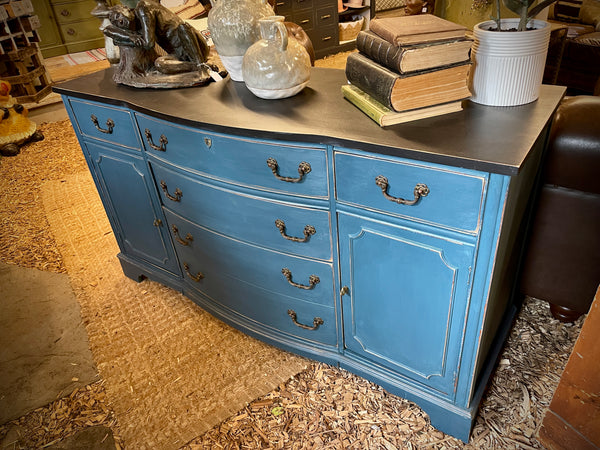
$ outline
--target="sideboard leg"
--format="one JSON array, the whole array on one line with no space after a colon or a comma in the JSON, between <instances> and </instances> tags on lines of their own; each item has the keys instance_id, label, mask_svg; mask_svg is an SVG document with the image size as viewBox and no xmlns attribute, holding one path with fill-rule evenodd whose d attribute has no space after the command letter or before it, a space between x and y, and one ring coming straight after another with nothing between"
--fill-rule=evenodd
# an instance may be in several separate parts
<instances>
[{"instance_id":1,"label":"sideboard leg","mask_svg":"<svg viewBox=\"0 0 600 450\"><path fill-rule=\"evenodd\" d=\"M143 281L147 278L143 272L141 268L136 265L132 264L126 260L120 257L119 260L124 274L129 278L139 283Z\"/></svg>"}]
</instances>

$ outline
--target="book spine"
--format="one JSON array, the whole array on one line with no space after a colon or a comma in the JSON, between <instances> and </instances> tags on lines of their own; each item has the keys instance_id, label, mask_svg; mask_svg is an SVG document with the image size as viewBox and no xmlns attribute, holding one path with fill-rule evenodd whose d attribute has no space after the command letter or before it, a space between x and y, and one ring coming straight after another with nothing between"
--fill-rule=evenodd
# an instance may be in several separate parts
<instances>
[{"instance_id":1,"label":"book spine","mask_svg":"<svg viewBox=\"0 0 600 450\"><path fill-rule=\"evenodd\" d=\"M353 84L374 98L388 108L393 109L391 101L391 96L394 85L398 77L395 73L371 60L365 56L359 53L353 53L348 56L346 66L346 76L349 82Z\"/></svg>"},{"instance_id":2,"label":"book spine","mask_svg":"<svg viewBox=\"0 0 600 450\"><path fill-rule=\"evenodd\" d=\"M386 114L368 102L365 97L357 92L349 85L342 85L342 92L345 98L353 104L365 114L381 126L382 124L382 117Z\"/></svg>"},{"instance_id":3,"label":"book spine","mask_svg":"<svg viewBox=\"0 0 600 450\"><path fill-rule=\"evenodd\" d=\"M392 70L401 72L401 61L403 53L403 48L394 45L371 32L364 31L360 31L357 37L356 45L358 50L368 56L373 60Z\"/></svg>"}]
</instances>

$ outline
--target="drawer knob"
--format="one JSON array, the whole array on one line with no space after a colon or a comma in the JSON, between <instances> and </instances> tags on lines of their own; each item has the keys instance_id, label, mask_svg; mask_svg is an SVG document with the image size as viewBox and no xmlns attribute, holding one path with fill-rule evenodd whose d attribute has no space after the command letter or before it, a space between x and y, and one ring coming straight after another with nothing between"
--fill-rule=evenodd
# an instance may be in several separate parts
<instances>
[{"instance_id":1,"label":"drawer knob","mask_svg":"<svg viewBox=\"0 0 600 450\"><path fill-rule=\"evenodd\" d=\"M315 275L309 275L309 285L303 285L292 281L292 275L291 271L287 268L283 268L282 273L285 277L290 285L294 286L294 287L302 289L309 290L313 289L320 281L319 277Z\"/></svg>"},{"instance_id":2,"label":"drawer knob","mask_svg":"<svg viewBox=\"0 0 600 450\"><path fill-rule=\"evenodd\" d=\"M112 134L113 130L115 126L115 122L111 119L107 119L106 124L106 129L101 128L99 124L98 118L93 114L89 117L96 128L96 129L103 133L108 134Z\"/></svg>"},{"instance_id":3,"label":"drawer knob","mask_svg":"<svg viewBox=\"0 0 600 450\"><path fill-rule=\"evenodd\" d=\"M303 179L304 175L309 173L311 171L311 167L309 163L303 161L299 164L298 169L299 177L295 178L291 177L284 177L279 175L278 170L278 165L277 161L273 158L268 158L267 161L268 166L272 171L274 175L277 179L282 181L295 183L299 182Z\"/></svg>"},{"instance_id":4,"label":"drawer knob","mask_svg":"<svg viewBox=\"0 0 600 450\"><path fill-rule=\"evenodd\" d=\"M286 312L291 318L294 324L299 327L303 329L310 330L316 330L320 327L319 326L324 324L324 323L323 319L319 317L315 317L313 320L313 325L311 326L303 324L297 321L297 316L296 312L290 309Z\"/></svg>"},{"instance_id":5,"label":"drawer knob","mask_svg":"<svg viewBox=\"0 0 600 450\"><path fill-rule=\"evenodd\" d=\"M174 235L177 242L184 246L189 246L190 244L193 240L193 236L189 233L186 234L185 239L182 239L180 235L179 236L179 231L177 226L173 224L171 227L173 234Z\"/></svg>"},{"instance_id":6,"label":"drawer knob","mask_svg":"<svg viewBox=\"0 0 600 450\"><path fill-rule=\"evenodd\" d=\"M67 34L71 36L73 36L77 33L76 32L73 28L68 28L67 30Z\"/></svg>"},{"instance_id":7,"label":"drawer knob","mask_svg":"<svg viewBox=\"0 0 600 450\"><path fill-rule=\"evenodd\" d=\"M160 151L166 151L166 146L168 142L167 137L163 134L160 135L159 142L160 146L155 145L153 142L152 135L149 129L147 127L145 130L145 136L148 144L153 150Z\"/></svg>"},{"instance_id":8,"label":"drawer knob","mask_svg":"<svg viewBox=\"0 0 600 450\"><path fill-rule=\"evenodd\" d=\"M275 222L276 227L279 229L280 233L285 239L290 241L304 243L302 242L307 242L310 236L315 234L316 232L315 228L311 225L306 225L303 230L304 238L289 236L286 233L286 227L284 221L278 218Z\"/></svg>"},{"instance_id":9,"label":"drawer knob","mask_svg":"<svg viewBox=\"0 0 600 450\"><path fill-rule=\"evenodd\" d=\"M65 17L70 16L70 11L66 9L62 9L60 14Z\"/></svg>"},{"instance_id":10,"label":"drawer knob","mask_svg":"<svg viewBox=\"0 0 600 450\"><path fill-rule=\"evenodd\" d=\"M190 268L188 263L184 262L183 265L186 275L194 281L199 282L204 278L204 274L198 271L196 275L195 275L190 272Z\"/></svg>"},{"instance_id":11,"label":"drawer knob","mask_svg":"<svg viewBox=\"0 0 600 450\"><path fill-rule=\"evenodd\" d=\"M167 185L165 181L161 180L160 183L162 189L165 194L166 197L171 200L176 202L180 202L182 195L182 191L178 188L175 189L174 194L175 195L171 195L168 191L168 189Z\"/></svg>"},{"instance_id":12,"label":"drawer knob","mask_svg":"<svg viewBox=\"0 0 600 450\"><path fill-rule=\"evenodd\" d=\"M420 183L416 184L413 192L414 194L414 200L407 200L402 198L390 196L387 192L389 186L388 179L382 175L378 175L375 180L376 185L380 187L385 198L391 201L396 203L410 206L414 205L418 202L420 198L428 195L430 191L427 185Z\"/></svg>"}]
</instances>

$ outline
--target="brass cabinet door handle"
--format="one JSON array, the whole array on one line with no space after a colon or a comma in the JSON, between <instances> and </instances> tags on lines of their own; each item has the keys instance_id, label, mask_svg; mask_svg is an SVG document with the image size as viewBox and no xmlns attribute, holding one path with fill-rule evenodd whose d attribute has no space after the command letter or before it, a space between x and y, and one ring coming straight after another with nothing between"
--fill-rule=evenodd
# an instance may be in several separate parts
<instances>
[{"instance_id":1,"label":"brass cabinet door handle","mask_svg":"<svg viewBox=\"0 0 600 450\"><path fill-rule=\"evenodd\" d=\"M111 119L107 119L106 124L106 129L101 128L99 124L98 118L93 114L89 117L96 128L96 129L103 133L108 134L112 134L113 130L115 126L115 122Z\"/></svg>"},{"instance_id":2,"label":"brass cabinet door handle","mask_svg":"<svg viewBox=\"0 0 600 450\"><path fill-rule=\"evenodd\" d=\"M295 311L291 309L290 308L287 312L287 313L291 318L294 324L300 328L313 331L318 329L320 325L323 325L324 323L323 319L319 317L315 317L313 320L313 325L311 326L303 324L297 321L297 315Z\"/></svg>"},{"instance_id":3,"label":"brass cabinet door handle","mask_svg":"<svg viewBox=\"0 0 600 450\"><path fill-rule=\"evenodd\" d=\"M182 239L180 235L179 236L179 231L177 226L173 224L171 227L174 237L175 235L175 240L179 243L184 246L189 246L190 244L193 240L193 236L189 233L186 234L185 239Z\"/></svg>"},{"instance_id":4,"label":"brass cabinet door handle","mask_svg":"<svg viewBox=\"0 0 600 450\"><path fill-rule=\"evenodd\" d=\"M180 202L182 195L182 191L178 188L175 189L174 194L175 195L171 195L168 191L167 183L163 180L161 180L160 183L162 189L165 194L166 197L171 200L176 202Z\"/></svg>"},{"instance_id":5,"label":"brass cabinet door handle","mask_svg":"<svg viewBox=\"0 0 600 450\"><path fill-rule=\"evenodd\" d=\"M149 129L147 127L145 130L145 135L147 142L151 148L157 151L166 151L166 146L168 142L167 137L163 134L160 135L159 142L160 146L155 145L153 142L152 135Z\"/></svg>"},{"instance_id":6,"label":"brass cabinet door handle","mask_svg":"<svg viewBox=\"0 0 600 450\"><path fill-rule=\"evenodd\" d=\"M289 284L300 289L310 290L314 288L320 281L319 277L315 275L309 275L309 284L307 285L300 284L292 281L292 275L291 271L287 268L283 268L282 273L287 280Z\"/></svg>"},{"instance_id":7,"label":"brass cabinet door handle","mask_svg":"<svg viewBox=\"0 0 600 450\"><path fill-rule=\"evenodd\" d=\"M414 196L414 200L408 200L398 197L394 197L389 195L387 191L389 186L388 179L382 175L378 175L375 180L375 184L380 187L385 198L391 201L396 203L410 206L414 205L418 202L420 198L428 195L430 191L427 185L422 183L418 183L415 187L413 192Z\"/></svg>"},{"instance_id":8,"label":"brass cabinet door handle","mask_svg":"<svg viewBox=\"0 0 600 450\"><path fill-rule=\"evenodd\" d=\"M299 177L295 178L291 177L284 177L279 175L278 170L278 164L275 159L271 157L267 159L267 165L272 171L274 175L277 179L282 181L295 183L299 182L303 179L304 175L309 173L311 171L311 167L309 163L303 161L299 164L298 169Z\"/></svg>"},{"instance_id":9,"label":"brass cabinet door handle","mask_svg":"<svg viewBox=\"0 0 600 450\"><path fill-rule=\"evenodd\" d=\"M303 243L308 241L311 235L314 235L316 232L315 228L311 225L306 225L303 230L304 238L289 236L286 233L286 227L284 221L278 218L275 222L276 227L279 229L280 233L285 239L290 241Z\"/></svg>"},{"instance_id":10,"label":"brass cabinet door handle","mask_svg":"<svg viewBox=\"0 0 600 450\"><path fill-rule=\"evenodd\" d=\"M199 272L195 275L190 272L190 268L188 263L184 262L183 265L185 272L189 278L196 282L200 282L204 277L204 273Z\"/></svg>"}]
</instances>

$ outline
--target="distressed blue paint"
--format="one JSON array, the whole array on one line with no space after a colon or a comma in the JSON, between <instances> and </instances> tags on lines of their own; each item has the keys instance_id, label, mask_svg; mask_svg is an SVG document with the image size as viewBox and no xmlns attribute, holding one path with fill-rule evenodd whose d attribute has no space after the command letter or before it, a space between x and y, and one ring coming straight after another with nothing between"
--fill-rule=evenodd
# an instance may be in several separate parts
<instances>
[{"instance_id":1,"label":"distressed blue paint","mask_svg":"<svg viewBox=\"0 0 600 450\"><path fill-rule=\"evenodd\" d=\"M95 178L100 187L100 193L114 230L123 252L142 259L170 271L178 271L172 244L164 226L155 226L155 220L162 218L161 210L156 210L152 200L156 194L144 160L138 155L129 154L88 141L85 145L89 162L93 165Z\"/></svg>"},{"instance_id":2,"label":"distressed blue paint","mask_svg":"<svg viewBox=\"0 0 600 450\"><path fill-rule=\"evenodd\" d=\"M194 177L175 170L164 163L151 162L151 166L157 182L162 202L167 207L177 213L186 215L190 220L208 228L248 242L252 242L275 249L295 254L332 261L332 250L329 211L316 209L278 201L271 201L255 195L245 195L234 190L217 187L214 183L203 182ZM287 235L303 238L304 227L309 224L315 228L315 233L305 242L294 242L283 238L275 224L276 219L284 220ZM169 199L159 185L162 180L166 183L171 193L177 188L181 190L182 196L179 202Z\"/></svg>"},{"instance_id":3,"label":"distressed blue paint","mask_svg":"<svg viewBox=\"0 0 600 450\"><path fill-rule=\"evenodd\" d=\"M299 354L342 366L379 384L391 392L416 402L429 414L433 426L466 441L495 358L511 321L489 316L492 309L509 319L514 312L509 298L498 298L507 268L501 246L504 228L514 229L518 219L511 218L508 187L521 178L378 155L348 148L242 138L183 126L121 108L65 97L65 102L119 244L123 273L136 280L141 274L180 290L214 315L257 338ZM385 199L374 181L378 174L389 178L389 195L411 199L415 183L426 183L431 192L414 206L400 205ZM277 180L265 162L270 156L278 161L281 175L296 177L299 162L309 162L313 170L298 184ZM301 236L304 225L314 225L317 231L306 244L284 240L273 222L284 219L288 235ZM88 117L93 113L102 126L108 118L116 119L115 134L97 132ZM312 274L321 281L309 290L291 286L280 271L284 267L291 270L294 282L307 285ZM317 316L325 322L314 331L295 326L286 310L296 310L298 322L310 326ZM144 135L147 127L156 146L162 133L168 140L165 153L151 148ZM183 192L180 202L169 201L159 184L165 181L171 194L178 188ZM483 348L481 338L485 332L501 337L491 349ZM192 237L185 246L173 239L172 224L178 228L180 238ZM202 272L203 278L195 282L186 273L186 266L192 276ZM163 226L153 226L157 218Z\"/></svg>"},{"instance_id":4,"label":"distressed blue paint","mask_svg":"<svg viewBox=\"0 0 600 450\"><path fill-rule=\"evenodd\" d=\"M485 173L473 171L459 171L454 168L419 164L411 161L382 159L336 152L335 157L337 199L342 202L383 212L473 233L478 233L483 211L483 196L487 177ZM417 204L409 206L397 204L387 199L382 195L381 188L375 184L375 178L379 175L386 176L389 182L388 195L409 200L414 198L413 191L417 183L425 183L431 190L426 197L422 197Z\"/></svg>"},{"instance_id":5,"label":"distressed blue paint","mask_svg":"<svg viewBox=\"0 0 600 450\"><path fill-rule=\"evenodd\" d=\"M131 113L126 110L109 106L101 106L95 103L72 99L68 102L73 109L73 117L75 118L74 127L83 137L104 141L140 151L140 146L137 128L135 124ZM100 128L109 131L106 122L110 120L114 121L114 127L110 133L105 133L99 130L94 124L91 119L92 114L96 117Z\"/></svg>"},{"instance_id":6,"label":"distressed blue paint","mask_svg":"<svg viewBox=\"0 0 600 450\"><path fill-rule=\"evenodd\" d=\"M338 218L342 275L342 284L350 287L350 294L344 297L343 309L346 350L378 362L410 377L417 382L436 388L445 397L453 397L454 375L457 371L463 325L468 299L469 268L473 261L473 247L464 243L450 241L404 228L368 220L362 217L340 214Z\"/></svg>"},{"instance_id":7,"label":"distressed blue paint","mask_svg":"<svg viewBox=\"0 0 600 450\"><path fill-rule=\"evenodd\" d=\"M150 118L137 113L136 117L143 136L146 128L150 130L156 146L162 133L168 138L167 150L164 152L153 150L149 147L145 136L143 139L145 147L152 156L206 176L259 189L272 190L298 195L327 198L328 192L326 151L324 147L295 144L282 145L277 142L238 138L215 133L210 133ZM301 162L310 160L311 171L304 176L300 183L284 183L276 179L266 163L269 157L276 158L279 168L279 175L289 177L298 177L298 167Z\"/></svg>"}]
</instances>

